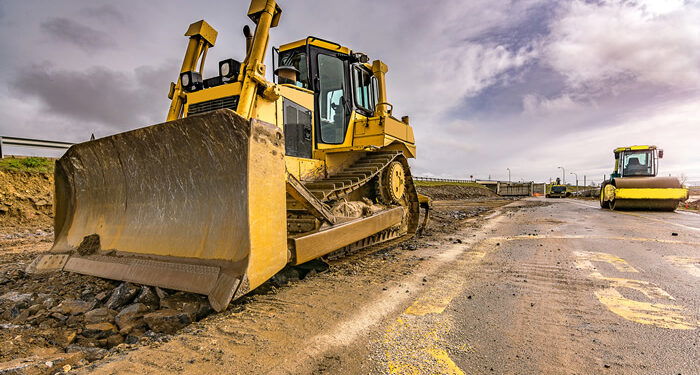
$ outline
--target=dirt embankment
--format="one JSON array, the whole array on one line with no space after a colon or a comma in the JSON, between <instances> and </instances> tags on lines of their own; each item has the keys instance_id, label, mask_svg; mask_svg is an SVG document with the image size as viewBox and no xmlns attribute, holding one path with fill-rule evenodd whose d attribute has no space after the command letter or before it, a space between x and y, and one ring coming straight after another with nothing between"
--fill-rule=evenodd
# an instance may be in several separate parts
<instances>
[{"instance_id":1,"label":"dirt embankment","mask_svg":"<svg viewBox=\"0 0 700 375\"><path fill-rule=\"evenodd\" d=\"M0 234L33 230L51 231L53 216L53 175L49 173L42 173L4 170L0 170Z\"/></svg>"},{"instance_id":2,"label":"dirt embankment","mask_svg":"<svg viewBox=\"0 0 700 375\"><path fill-rule=\"evenodd\" d=\"M429 196L435 200L450 200L463 199L486 198L495 198L499 196L487 188L471 186L451 185L437 185L427 186L417 185L417 191L421 194Z\"/></svg>"}]
</instances>

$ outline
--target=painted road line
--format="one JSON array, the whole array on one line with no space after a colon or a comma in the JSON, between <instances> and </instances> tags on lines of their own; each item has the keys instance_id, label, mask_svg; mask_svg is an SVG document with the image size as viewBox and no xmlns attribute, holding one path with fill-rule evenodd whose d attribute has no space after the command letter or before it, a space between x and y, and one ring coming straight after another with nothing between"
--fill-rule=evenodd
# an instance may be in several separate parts
<instances>
[{"instance_id":1,"label":"painted road line","mask_svg":"<svg viewBox=\"0 0 700 375\"><path fill-rule=\"evenodd\" d=\"M596 269L591 262L602 262L612 264L619 272L640 272L630 265L623 259L607 253L582 251L575 251L573 252L577 257L576 266L580 269L585 269L592 270Z\"/></svg>"},{"instance_id":2,"label":"painted road line","mask_svg":"<svg viewBox=\"0 0 700 375\"><path fill-rule=\"evenodd\" d=\"M675 305L644 302L637 301L626 298L614 288L607 288L598 290L594 292L599 301L614 313L623 318L637 323L651 325L658 327L670 329L689 330L697 328L697 323L692 322L683 313L684 307Z\"/></svg>"},{"instance_id":3,"label":"painted road line","mask_svg":"<svg viewBox=\"0 0 700 375\"><path fill-rule=\"evenodd\" d=\"M598 272L592 272L589 276L595 279L609 282L612 287L627 288L636 290L644 294L648 299L661 299L674 300L674 298L668 293L654 284L646 281L622 278L606 277Z\"/></svg>"},{"instance_id":4,"label":"painted road line","mask_svg":"<svg viewBox=\"0 0 700 375\"><path fill-rule=\"evenodd\" d=\"M482 260L487 254L499 248L485 240L474 246L474 250L462 254L455 262L455 271L442 274L431 282L432 286L403 311L401 315L386 328L383 339L384 352L387 363L387 370L389 374L411 375L416 374L437 374L464 375L463 371L458 367L444 348L448 347L448 342L442 337L447 337L453 326L451 319L444 311L454 299L462 293L464 286L464 276L463 272ZM451 351L466 352L475 350L467 345L467 349L462 350L458 347L450 346Z\"/></svg>"},{"instance_id":5,"label":"painted road line","mask_svg":"<svg viewBox=\"0 0 700 375\"><path fill-rule=\"evenodd\" d=\"M593 272L589 274L589 278L608 283L608 287L593 291L596 297L602 305L615 314L627 320L642 324L652 325L663 328L687 330L696 328L698 324L686 315L685 307L666 303L653 303L633 300L625 297L618 289L631 289L640 292L648 299L670 301L675 300L670 294L655 284L645 281L632 279L604 276L599 272ZM574 251L573 253L578 259L583 269L591 269L593 261L609 263L616 267L618 271L627 272L638 272L623 259L610 254L596 252Z\"/></svg>"},{"instance_id":6,"label":"painted road line","mask_svg":"<svg viewBox=\"0 0 700 375\"><path fill-rule=\"evenodd\" d=\"M683 270L691 275L696 277L700 277L700 258L689 257L679 256L666 256L663 258L675 266Z\"/></svg>"}]
</instances>

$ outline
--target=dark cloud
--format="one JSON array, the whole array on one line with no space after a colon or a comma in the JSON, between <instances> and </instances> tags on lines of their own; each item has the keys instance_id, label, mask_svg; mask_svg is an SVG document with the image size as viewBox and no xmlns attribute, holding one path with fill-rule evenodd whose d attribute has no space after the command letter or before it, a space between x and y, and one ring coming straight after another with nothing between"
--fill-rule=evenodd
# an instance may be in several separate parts
<instances>
[{"instance_id":1,"label":"dark cloud","mask_svg":"<svg viewBox=\"0 0 700 375\"><path fill-rule=\"evenodd\" d=\"M175 63L169 63L159 67L141 67L130 73L115 71L102 67L94 67L85 71L45 69L38 65L20 70L12 84L14 92L24 98L35 98L43 105L45 114L57 115L80 122L105 125L115 132L149 125L153 122L162 121L168 108L167 95L168 83L178 71Z\"/></svg>"},{"instance_id":2,"label":"dark cloud","mask_svg":"<svg viewBox=\"0 0 700 375\"><path fill-rule=\"evenodd\" d=\"M124 23L126 19L125 15L115 7L109 4L104 5L95 7L88 7L81 10L81 13L87 16L97 19L101 21L115 21L120 23Z\"/></svg>"},{"instance_id":3,"label":"dark cloud","mask_svg":"<svg viewBox=\"0 0 700 375\"><path fill-rule=\"evenodd\" d=\"M53 39L75 45L88 52L93 52L115 46L116 44L113 38L107 33L100 31L66 18L56 17L47 20L40 25L41 30Z\"/></svg>"}]
</instances>

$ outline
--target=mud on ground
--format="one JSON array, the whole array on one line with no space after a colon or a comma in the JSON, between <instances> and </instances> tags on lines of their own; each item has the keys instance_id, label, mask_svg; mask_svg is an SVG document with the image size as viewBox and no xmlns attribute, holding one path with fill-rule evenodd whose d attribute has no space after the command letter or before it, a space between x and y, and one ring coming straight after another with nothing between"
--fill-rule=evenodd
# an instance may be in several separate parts
<instances>
[{"instance_id":1,"label":"mud on ground","mask_svg":"<svg viewBox=\"0 0 700 375\"><path fill-rule=\"evenodd\" d=\"M36 275L25 274L24 269L40 253L49 250L54 235L46 226L51 217L43 204L37 205L36 201L50 197L52 180L46 176L28 175L14 175L11 188L4 190L4 202L10 201L20 214L5 216L0 229L0 338L4 343L0 348L0 370L16 370L20 373L53 373L60 369L68 370L87 366L106 357L110 358L146 345L156 345L169 341L183 329L213 313L205 297L197 295L61 272ZM435 196L450 197L454 200L435 202L430 225L423 236L371 255L367 258L337 259L329 264L319 260L299 267L285 269L250 295L232 303L225 315L244 310L249 302L275 295L284 286L325 272L353 275L376 263L390 261L396 252L411 251L427 246L432 241L450 234L466 220L485 213L509 201L491 197L490 193L455 188L447 185L444 192L438 187L431 186L421 192L431 192ZM461 239L448 237L448 241L457 242ZM24 183L28 185L28 189L17 189Z\"/></svg>"}]
</instances>

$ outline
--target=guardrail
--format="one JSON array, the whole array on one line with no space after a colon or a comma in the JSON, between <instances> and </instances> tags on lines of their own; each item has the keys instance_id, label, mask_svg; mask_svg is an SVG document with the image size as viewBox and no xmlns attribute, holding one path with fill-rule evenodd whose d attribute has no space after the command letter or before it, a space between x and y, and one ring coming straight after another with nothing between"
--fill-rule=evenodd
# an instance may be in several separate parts
<instances>
[{"instance_id":1,"label":"guardrail","mask_svg":"<svg viewBox=\"0 0 700 375\"><path fill-rule=\"evenodd\" d=\"M24 138L0 136L0 158L4 157L3 150L3 145L21 146L42 148L63 149L67 149L74 144L72 143L55 141Z\"/></svg>"},{"instance_id":2,"label":"guardrail","mask_svg":"<svg viewBox=\"0 0 700 375\"><path fill-rule=\"evenodd\" d=\"M445 182L466 183L472 183L476 181L474 180L470 180L450 179L437 178L427 177L413 177L414 180L419 181L424 181L441 182Z\"/></svg>"}]
</instances>

